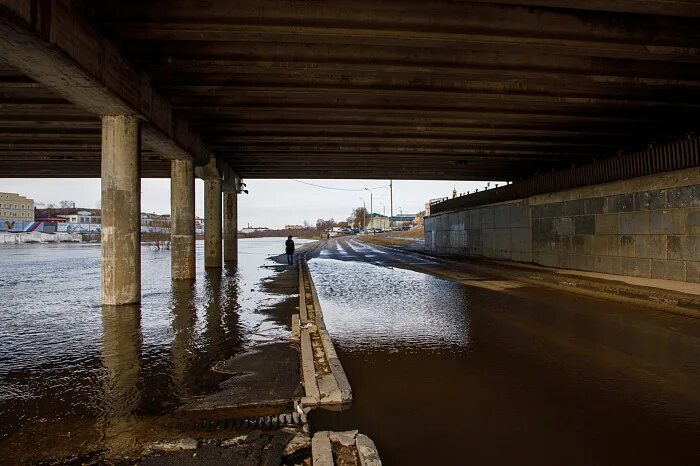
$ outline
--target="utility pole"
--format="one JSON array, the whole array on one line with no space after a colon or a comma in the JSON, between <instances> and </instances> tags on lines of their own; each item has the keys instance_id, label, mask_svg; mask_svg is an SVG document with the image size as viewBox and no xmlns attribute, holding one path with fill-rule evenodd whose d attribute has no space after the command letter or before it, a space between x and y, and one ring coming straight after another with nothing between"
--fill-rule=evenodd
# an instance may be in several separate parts
<instances>
[{"instance_id":1,"label":"utility pole","mask_svg":"<svg viewBox=\"0 0 700 466\"><path fill-rule=\"evenodd\" d=\"M390 180L390 213L389 226L389 230L392 231L393 229L393 180Z\"/></svg>"}]
</instances>

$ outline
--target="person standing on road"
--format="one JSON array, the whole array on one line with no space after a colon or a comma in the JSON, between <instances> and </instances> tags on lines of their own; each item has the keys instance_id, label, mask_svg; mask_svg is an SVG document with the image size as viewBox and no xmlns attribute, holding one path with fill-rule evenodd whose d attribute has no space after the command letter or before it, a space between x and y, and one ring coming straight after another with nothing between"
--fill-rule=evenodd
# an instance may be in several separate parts
<instances>
[{"instance_id":1,"label":"person standing on road","mask_svg":"<svg viewBox=\"0 0 700 466\"><path fill-rule=\"evenodd\" d=\"M286 252L288 265L293 265L293 256L295 249L295 245L291 235L290 235L286 241L285 246L286 244Z\"/></svg>"}]
</instances>

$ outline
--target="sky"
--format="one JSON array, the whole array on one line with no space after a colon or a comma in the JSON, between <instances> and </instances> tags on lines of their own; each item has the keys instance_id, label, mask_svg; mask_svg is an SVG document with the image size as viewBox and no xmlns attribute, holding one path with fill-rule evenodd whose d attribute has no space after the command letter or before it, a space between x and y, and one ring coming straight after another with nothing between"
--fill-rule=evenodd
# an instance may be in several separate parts
<instances>
[{"instance_id":1,"label":"sky","mask_svg":"<svg viewBox=\"0 0 700 466\"><path fill-rule=\"evenodd\" d=\"M362 206L364 201L366 208L370 210L370 190L372 194L374 212L388 215L390 208L388 180L257 180L245 180L249 194L239 194L239 229L249 225L279 228L292 224L301 225L305 220L312 224L319 218L333 218L337 221L345 220L354 208ZM58 204L62 200L75 201L76 207L93 208L100 207L100 179L0 179L0 191L18 193L37 202ZM407 213L414 214L424 209L425 203L430 199L450 196L454 187L460 193L484 188L487 182L443 181L400 181L394 181L393 197L394 213ZM170 185L168 179L153 179L143 178L142 183L141 212L170 213ZM203 217L203 180L195 180L195 205L196 215Z\"/></svg>"}]
</instances>

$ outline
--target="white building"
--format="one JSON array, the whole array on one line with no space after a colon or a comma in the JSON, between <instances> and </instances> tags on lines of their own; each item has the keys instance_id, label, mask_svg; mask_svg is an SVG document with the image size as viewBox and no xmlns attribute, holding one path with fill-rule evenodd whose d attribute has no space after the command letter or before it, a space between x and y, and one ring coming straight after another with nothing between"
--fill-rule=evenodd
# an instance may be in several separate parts
<instances>
[{"instance_id":1,"label":"white building","mask_svg":"<svg viewBox=\"0 0 700 466\"><path fill-rule=\"evenodd\" d=\"M403 214L391 216L391 222L389 217L374 213L373 213L369 222L368 223L367 228L372 228L377 229L388 230L392 227L401 227L411 225L416 218L416 214Z\"/></svg>"}]
</instances>

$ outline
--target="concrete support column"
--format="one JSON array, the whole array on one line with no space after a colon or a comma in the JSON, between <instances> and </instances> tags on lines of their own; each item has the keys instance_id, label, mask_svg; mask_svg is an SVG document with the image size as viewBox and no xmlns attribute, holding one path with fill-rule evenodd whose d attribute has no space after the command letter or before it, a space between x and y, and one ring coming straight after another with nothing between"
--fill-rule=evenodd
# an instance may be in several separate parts
<instances>
[{"instance_id":1,"label":"concrete support column","mask_svg":"<svg viewBox=\"0 0 700 466\"><path fill-rule=\"evenodd\" d=\"M222 267L222 184L221 180L216 179L204 180L205 190L204 196L205 200L205 267Z\"/></svg>"},{"instance_id":2,"label":"concrete support column","mask_svg":"<svg viewBox=\"0 0 700 466\"><path fill-rule=\"evenodd\" d=\"M236 261L238 252L237 243L237 192L224 192L224 261Z\"/></svg>"},{"instance_id":3,"label":"concrete support column","mask_svg":"<svg viewBox=\"0 0 700 466\"><path fill-rule=\"evenodd\" d=\"M171 264L172 280L185 280L194 279L196 274L195 257L195 229L194 218L195 212L194 197L194 166L191 160L172 160L171 165Z\"/></svg>"},{"instance_id":4,"label":"concrete support column","mask_svg":"<svg viewBox=\"0 0 700 466\"><path fill-rule=\"evenodd\" d=\"M101 190L102 224L102 260L101 289L102 303L108 305L118 305L140 302L141 292L140 261L140 133L139 122L136 118L128 116L107 116L102 118Z\"/></svg>"}]
</instances>

